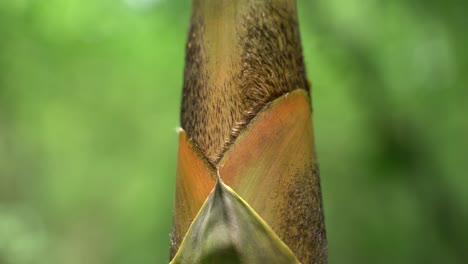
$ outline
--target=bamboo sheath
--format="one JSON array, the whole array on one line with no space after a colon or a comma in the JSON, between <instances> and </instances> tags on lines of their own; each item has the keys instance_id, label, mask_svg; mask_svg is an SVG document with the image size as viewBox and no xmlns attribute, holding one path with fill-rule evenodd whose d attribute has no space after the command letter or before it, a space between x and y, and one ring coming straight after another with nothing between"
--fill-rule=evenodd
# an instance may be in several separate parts
<instances>
[{"instance_id":1,"label":"bamboo sheath","mask_svg":"<svg viewBox=\"0 0 468 264\"><path fill-rule=\"evenodd\" d=\"M209 213L210 208L222 208L233 202L235 210L226 210L227 214L245 214L247 218L236 216L223 221L254 219L267 238L277 241L271 247L286 248L285 255L290 250L300 263L327 263L327 249L319 175L316 161L310 102L310 92L302 56L295 0L194 0L186 53L181 119L182 132L180 132L173 230L171 236L171 259L182 254L177 253L183 243L185 251L190 247L195 248L193 240L200 244L204 221L217 221ZM241 228L250 229L247 225L230 223L223 232L243 234ZM263 258L242 257L243 247L233 242L234 247L242 259L252 263ZM229 197L220 205L215 200ZM241 240L243 235L233 236L226 236Z\"/></svg>"}]
</instances>

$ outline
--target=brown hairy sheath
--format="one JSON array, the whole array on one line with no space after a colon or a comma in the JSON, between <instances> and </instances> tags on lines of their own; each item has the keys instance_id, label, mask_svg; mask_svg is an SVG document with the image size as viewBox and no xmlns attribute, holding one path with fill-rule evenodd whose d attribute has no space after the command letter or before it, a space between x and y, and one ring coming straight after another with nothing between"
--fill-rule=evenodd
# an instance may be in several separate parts
<instances>
[{"instance_id":1,"label":"brown hairy sheath","mask_svg":"<svg viewBox=\"0 0 468 264\"><path fill-rule=\"evenodd\" d=\"M189 137L193 139L208 158L211 163L216 164L231 143L262 107L285 93L298 89L309 90L302 56L295 1L285 0L260 1L238 0L194 0L191 23L186 51L186 64L184 74L181 120L181 125Z\"/></svg>"},{"instance_id":2,"label":"brown hairy sheath","mask_svg":"<svg viewBox=\"0 0 468 264\"><path fill-rule=\"evenodd\" d=\"M252 121L261 110L269 106L275 99L299 89L305 91L307 104L310 105L309 96L309 86L306 77L299 32L295 0L193 0L193 8L186 52L181 118L181 125L187 136L211 164L214 169L239 159L238 163L220 176L229 177L228 173L248 163L247 155L254 153L253 146L246 150L247 154L232 155L228 153L234 147L250 147L243 145L237 145L237 138L247 130ZM272 228L293 251L302 263L327 263L327 245L325 231L318 169L314 153L313 136L309 141L303 143L305 147L310 146L310 153L303 156L311 159L295 163L292 154L277 153L278 156L285 156L282 162L290 162L295 167L287 170L280 175L291 176L282 198L286 202L263 214L258 206L261 217L275 219L276 215L279 222L269 222ZM179 237L172 245L171 260L179 245ZM254 138L264 135L249 135ZM290 118L297 119L293 113Z\"/></svg>"}]
</instances>

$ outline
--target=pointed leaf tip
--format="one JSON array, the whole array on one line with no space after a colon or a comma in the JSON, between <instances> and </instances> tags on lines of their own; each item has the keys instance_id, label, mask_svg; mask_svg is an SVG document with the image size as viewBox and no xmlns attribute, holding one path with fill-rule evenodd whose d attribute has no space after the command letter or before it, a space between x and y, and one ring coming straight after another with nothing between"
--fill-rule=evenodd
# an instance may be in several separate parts
<instances>
[{"instance_id":1,"label":"pointed leaf tip","mask_svg":"<svg viewBox=\"0 0 468 264\"><path fill-rule=\"evenodd\" d=\"M199 213L190 227L178 251L171 264L175 264L222 263L247 263L251 264L262 263L282 264L299 263L291 251L277 236L271 229L244 200L218 178L215 187Z\"/></svg>"}]
</instances>

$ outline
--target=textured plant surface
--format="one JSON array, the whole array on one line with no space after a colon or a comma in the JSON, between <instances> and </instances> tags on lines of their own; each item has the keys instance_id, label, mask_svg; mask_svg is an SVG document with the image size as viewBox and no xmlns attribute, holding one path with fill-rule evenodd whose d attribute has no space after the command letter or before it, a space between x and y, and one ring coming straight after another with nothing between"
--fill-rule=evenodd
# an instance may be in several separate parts
<instances>
[{"instance_id":1,"label":"textured plant surface","mask_svg":"<svg viewBox=\"0 0 468 264\"><path fill-rule=\"evenodd\" d=\"M174 263L200 263L232 260L237 263L325 263L328 258L319 179L315 156L308 81L305 76L297 21L295 0L237 1L201 0L194 2L187 49L182 108L182 130L180 140L174 220L171 254Z\"/></svg>"},{"instance_id":2,"label":"textured plant surface","mask_svg":"<svg viewBox=\"0 0 468 264\"><path fill-rule=\"evenodd\" d=\"M310 121L311 115L307 93L302 90L296 90L275 100L267 105L255 116L232 144L219 162L214 167L193 142L187 138L185 131L180 131L179 164L172 244L173 253L177 253L172 263L204 263L209 259L225 260L232 259L237 263L293 263L298 261L295 256L305 263L326 263L326 243L319 181L314 162L312 126Z\"/></svg>"}]
</instances>

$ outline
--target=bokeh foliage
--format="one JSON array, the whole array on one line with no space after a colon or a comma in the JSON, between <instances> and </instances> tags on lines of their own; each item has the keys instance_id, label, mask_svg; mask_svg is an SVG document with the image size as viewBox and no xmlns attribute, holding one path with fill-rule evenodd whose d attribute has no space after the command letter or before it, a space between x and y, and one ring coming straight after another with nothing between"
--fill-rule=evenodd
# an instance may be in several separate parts
<instances>
[{"instance_id":1,"label":"bokeh foliage","mask_svg":"<svg viewBox=\"0 0 468 264\"><path fill-rule=\"evenodd\" d=\"M189 17L190 1L170 0L2 0L0 4L0 264L72 264L167 263L173 200L177 134L185 44ZM303 0L298 3L305 58L313 87L314 122L321 172L329 247L329 263L464 263L468 258L466 247L468 235L468 89L467 15L464 1L402 0L380 2L367 0Z\"/></svg>"}]
</instances>

